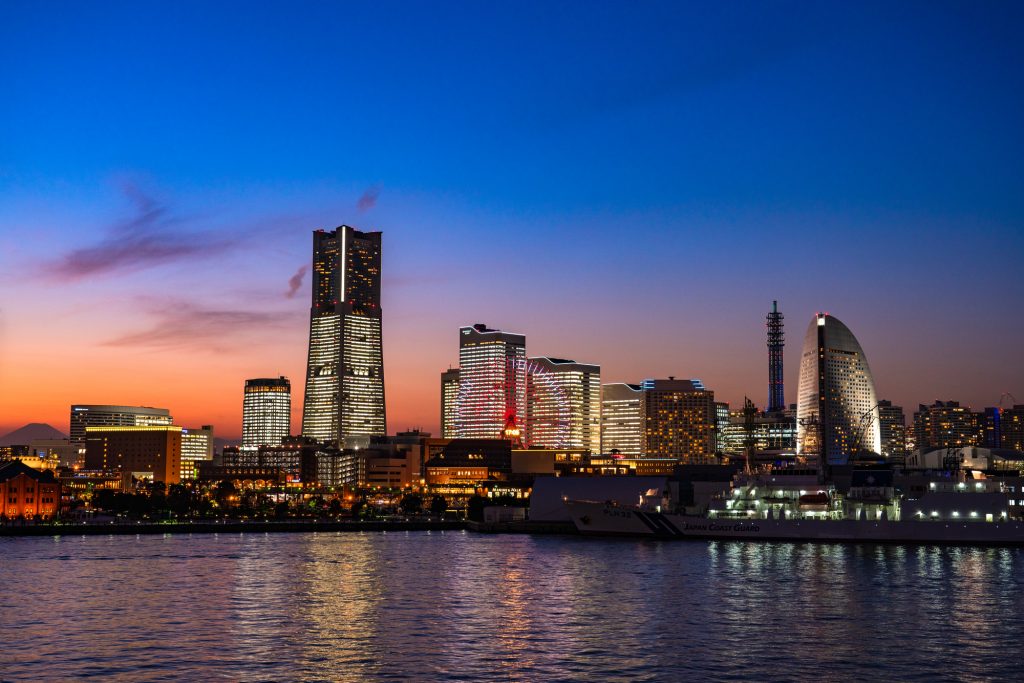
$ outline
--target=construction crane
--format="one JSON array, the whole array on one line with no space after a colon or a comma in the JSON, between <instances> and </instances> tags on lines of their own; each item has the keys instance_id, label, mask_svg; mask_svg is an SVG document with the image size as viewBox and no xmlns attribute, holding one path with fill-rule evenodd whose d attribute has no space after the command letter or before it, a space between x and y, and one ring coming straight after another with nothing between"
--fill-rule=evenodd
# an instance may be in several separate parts
<instances>
[{"instance_id":1,"label":"construction crane","mask_svg":"<svg viewBox=\"0 0 1024 683\"><path fill-rule=\"evenodd\" d=\"M861 449L865 434L875 419L882 401L878 401L874 406L860 416L856 423L856 430L850 445L849 454L850 459L854 459Z\"/></svg>"}]
</instances>

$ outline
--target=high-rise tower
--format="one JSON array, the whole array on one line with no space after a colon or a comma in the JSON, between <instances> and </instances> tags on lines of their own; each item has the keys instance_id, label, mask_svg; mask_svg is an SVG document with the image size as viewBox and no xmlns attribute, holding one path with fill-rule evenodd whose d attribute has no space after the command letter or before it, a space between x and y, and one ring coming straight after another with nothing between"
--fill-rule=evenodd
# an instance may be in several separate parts
<instances>
[{"instance_id":1,"label":"high-rise tower","mask_svg":"<svg viewBox=\"0 0 1024 683\"><path fill-rule=\"evenodd\" d=\"M783 373L783 354L784 344L783 323L784 315L778 311L777 301L773 301L771 312L767 316L767 343L769 358L769 392L767 412L777 412L785 410L784 380Z\"/></svg>"},{"instance_id":2,"label":"high-rise tower","mask_svg":"<svg viewBox=\"0 0 1024 683\"><path fill-rule=\"evenodd\" d=\"M290 381L285 377L281 376L277 378L263 378L247 379L244 386L243 405L243 426L242 443L243 447L254 449L260 446L278 446L290 435L291 421L291 390Z\"/></svg>"},{"instance_id":3,"label":"high-rise tower","mask_svg":"<svg viewBox=\"0 0 1024 683\"><path fill-rule=\"evenodd\" d=\"M805 335L800 367L797 421L798 425L797 453L814 453L822 456L822 462L832 465L845 465L853 451L865 450L881 453L877 398L872 375L863 350L851 331L838 319L826 313L819 313L812 320Z\"/></svg>"},{"instance_id":4,"label":"high-rise tower","mask_svg":"<svg viewBox=\"0 0 1024 683\"><path fill-rule=\"evenodd\" d=\"M313 234L313 279L306 389L304 398L302 434L320 441L336 441L343 445L357 443L373 436L386 434L385 403L380 296L381 290L381 232L360 232L349 226L341 226L332 231L316 230Z\"/></svg>"},{"instance_id":5,"label":"high-rise tower","mask_svg":"<svg viewBox=\"0 0 1024 683\"><path fill-rule=\"evenodd\" d=\"M460 368L450 368L441 373L441 436L445 439L456 438L456 403L459 392Z\"/></svg>"},{"instance_id":6,"label":"high-rise tower","mask_svg":"<svg viewBox=\"0 0 1024 683\"><path fill-rule=\"evenodd\" d=\"M526 415L526 365L525 336L487 328L483 323L460 329L460 366L459 393L456 403L456 434L458 438L500 439L510 424L523 425Z\"/></svg>"},{"instance_id":7,"label":"high-rise tower","mask_svg":"<svg viewBox=\"0 0 1024 683\"><path fill-rule=\"evenodd\" d=\"M526 443L532 447L557 448L584 448L599 454L601 445L600 424L601 400L600 366L564 359L540 357L527 359Z\"/></svg>"}]
</instances>

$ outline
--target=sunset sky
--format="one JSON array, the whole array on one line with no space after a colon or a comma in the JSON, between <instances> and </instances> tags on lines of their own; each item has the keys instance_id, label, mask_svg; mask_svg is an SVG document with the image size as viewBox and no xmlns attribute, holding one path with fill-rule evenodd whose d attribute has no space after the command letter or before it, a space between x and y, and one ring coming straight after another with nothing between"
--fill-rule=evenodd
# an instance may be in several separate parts
<instances>
[{"instance_id":1,"label":"sunset sky","mask_svg":"<svg viewBox=\"0 0 1024 683\"><path fill-rule=\"evenodd\" d=\"M604 381L638 381L646 377L698 377L724 401L768 397L764 318L774 298L786 316L786 401L795 402L800 342L814 311L828 311L848 325L864 346L881 396L912 409L934 399L955 399L979 409L1008 392L1024 396L1024 3L837 3L435 2L6 2L0 11L0 435L29 422L47 422L65 432L72 402L166 406L183 426L214 425L220 437L240 435L243 381L250 377L286 375L293 381L293 432L300 426L309 308L309 279L294 277L311 258L311 230L347 224L383 233L385 367L389 431L414 427L439 432L439 372L458 362L458 326L478 322L527 335L527 352L599 363Z\"/></svg>"}]
</instances>

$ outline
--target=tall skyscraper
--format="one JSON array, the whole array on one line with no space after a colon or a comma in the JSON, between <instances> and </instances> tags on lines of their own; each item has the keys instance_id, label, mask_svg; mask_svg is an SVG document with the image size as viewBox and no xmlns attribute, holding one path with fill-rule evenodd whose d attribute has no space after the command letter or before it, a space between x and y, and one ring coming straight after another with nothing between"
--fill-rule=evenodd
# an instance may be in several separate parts
<instances>
[{"instance_id":1,"label":"tall skyscraper","mask_svg":"<svg viewBox=\"0 0 1024 683\"><path fill-rule=\"evenodd\" d=\"M262 446L277 446L291 434L291 405L290 382L285 376L275 378L258 378L246 380L244 388L242 447L252 449Z\"/></svg>"},{"instance_id":2,"label":"tall skyscraper","mask_svg":"<svg viewBox=\"0 0 1024 683\"><path fill-rule=\"evenodd\" d=\"M769 355L769 394L767 412L777 412L785 410L783 363L784 337L783 328L783 314L778 311L777 301L773 301L771 312L767 316L767 344Z\"/></svg>"},{"instance_id":3,"label":"tall skyscraper","mask_svg":"<svg viewBox=\"0 0 1024 683\"><path fill-rule=\"evenodd\" d=\"M526 363L525 336L487 328L483 323L460 329L460 367L459 394L456 404L456 434L461 438L496 439L501 437L511 421L521 426L526 418Z\"/></svg>"},{"instance_id":4,"label":"tall skyscraper","mask_svg":"<svg viewBox=\"0 0 1024 683\"><path fill-rule=\"evenodd\" d=\"M539 357L527 359L527 393L526 444L532 447L555 448L585 448L594 453L600 453L600 422L601 400L600 366L556 358Z\"/></svg>"},{"instance_id":5,"label":"tall skyscraper","mask_svg":"<svg viewBox=\"0 0 1024 683\"><path fill-rule=\"evenodd\" d=\"M882 400L878 402L878 415L880 435L881 454L887 458L906 456L906 426L904 412L902 407L894 405L889 401Z\"/></svg>"},{"instance_id":6,"label":"tall skyscraper","mask_svg":"<svg viewBox=\"0 0 1024 683\"><path fill-rule=\"evenodd\" d=\"M655 458L674 458L683 463L691 464L708 462L715 457L717 412L713 391L707 390L699 380L679 380L672 377L666 380L646 380L642 383L643 395L643 436L642 451L645 456Z\"/></svg>"},{"instance_id":7,"label":"tall skyscraper","mask_svg":"<svg viewBox=\"0 0 1024 683\"><path fill-rule=\"evenodd\" d=\"M163 426L172 424L172 417L167 409L137 406L80 404L70 406L70 441L84 444L86 427L115 426L119 427L142 426Z\"/></svg>"},{"instance_id":8,"label":"tall skyscraper","mask_svg":"<svg viewBox=\"0 0 1024 683\"><path fill-rule=\"evenodd\" d=\"M458 368L451 368L441 373L441 437L445 439L456 438L456 402L458 397L460 372Z\"/></svg>"},{"instance_id":9,"label":"tall skyscraper","mask_svg":"<svg viewBox=\"0 0 1024 683\"><path fill-rule=\"evenodd\" d=\"M636 457L642 455L643 429L643 392L639 384L611 383L603 385L601 396L601 452L606 453L617 451L622 455Z\"/></svg>"},{"instance_id":10,"label":"tall skyscraper","mask_svg":"<svg viewBox=\"0 0 1024 683\"><path fill-rule=\"evenodd\" d=\"M851 331L838 319L826 313L819 313L812 319L805 335L800 366L798 408L798 452L820 454L826 464L846 464L853 450L866 450L879 453L881 449L876 393L873 379L863 350Z\"/></svg>"},{"instance_id":11,"label":"tall skyscraper","mask_svg":"<svg viewBox=\"0 0 1024 683\"><path fill-rule=\"evenodd\" d=\"M307 372L303 412L302 434L322 442L336 441L343 445L366 442L370 436L386 435L385 397L380 296L381 292L381 232L361 232L345 225L331 231L318 230L313 233L313 276Z\"/></svg>"}]
</instances>

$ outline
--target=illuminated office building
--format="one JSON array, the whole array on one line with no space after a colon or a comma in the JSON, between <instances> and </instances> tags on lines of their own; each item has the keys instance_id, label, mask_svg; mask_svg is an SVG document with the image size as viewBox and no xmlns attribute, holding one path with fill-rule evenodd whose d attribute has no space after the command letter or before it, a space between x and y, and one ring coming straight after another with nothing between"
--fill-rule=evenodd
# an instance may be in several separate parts
<instances>
[{"instance_id":1,"label":"illuminated office building","mask_svg":"<svg viewBox=\"0 0 1024 683\"><path fill-rule=\"evenodd\" d=\"M214 454L214 439L213 426L205 425L200 428L182 428L181 433L181 471L180 475L182 480L194 480L197 475L198 463L212 461Z\"/></svg>"},{"instance_id":2,"label":"illuminated office building","mask_svg":"<svg viewBox=\"0 0 1024 683\"><path fill-rule=\"evenodd\" d=\"M280 445L282 441L290 435L291 425L291 405L290 382L286 377L281 376L277 378L259 378L245 380L243 404L242 445L246 449Z\"/></svg>"},{"instance_id":3,"label":"illuminated office building","mask_svg":"<svg viewBox=\"0 0 1024 683\"><path fill-rule=\"evenodd\" d=\"M730 413L729 404L725 402L715 401L715 429L716 441L715 450L717 454L723 451L722 437L723 431L730 423Z\"/></svg>"},{"instance_id":4,"label":"illuminated office building","mask_svg":"<svg viewBox=\"0 0 1024 683\"><path fill-rule=\"evenodd\" d=\"M795 453L797 429L795 412L790 409L772 412L754 412L748 417L742 409L729 411L729 421L719 428L717 445L718 451L731 456L744 455L748 436L754 453L770 451Z\"/></svg>"},{"instance_id":5,"label":"illuminated office building","mask_svg":"<svg viewBox=\"0 0 1024 683\"><path fill-rule=\"evenodd\" d=\"M846 464L852 452L865 450L880 454L881 448L875 385L863 349L850 330L838 319L826 313L818 313L811 321L804 338L799 376L799 395L797 407L798 438L797 453L822 455L828 464Z\"/></svg>"},{"instance_id":6,"label":"illuminated office building","mask_svg":"<svg viewBox=\"0 0 1024 683\"><path fill-rule=\"evenodd\" d=\"M380 296L381 292L381 232L360 232L346 225L331 231L318 230L313 233L313 276L307 372L303 411L302 434L322 442L335 441L342 445L368 443L369 437L386 434L385 397Z\"/></svg>"},{"instance_id":7,"label":"illuminated office building","mask_svg":"<svg viewBox=\"0 0 1024 683\"><path fill-rule=\"evenodd\" d=\"M561 449L582 448L598 454L601 447L600 423L601 401L600 366L556 358L538 357L527 360L527 391L526 442L531 447Z\"/></svg>"},{"instance_id":8,"label":"illuminated office building","mask_svg":"<svg viewBox=\"0 0 1024 683\"><path fill-rule=\"evenodd\" d=\"M526 363L525 336L487 328L482 324L460 328L460 368L459 393L456 403L456 438L471 439L489 439L502 438L507 426L513 423L521 427L526 416Z\"/></svg>"},{"instance_id":9,"label":"illuminated office building","mask_svg":"<svg viewBox=\"0 0 1024 683\"><path fill-rule=\"evenodd\" d=\"M902 407L893 405L890 401L883 400L878 402L878 415L880 435L881 454L887 458L905 456L907 451L906 444L906 426L905 417Z\"/></svg>"},{"instance_id":10,"label":"illuminated office building","mask_svg":"<svg viewBox=\"0 0 1024 683\"><path fill-rule=\"evenodd\" d=\"M642 451L644 456L654 458L673 458L684 464L710 463L715 457L717 410L713 391L707 390L699 380L678 380L671 377L666 380L645 380L641 385L643 392L643 436Z\"/></svg>"},{"instance_id":11,"label":"illuminated office building","mask_svg":"<svg viewBox=\"0 0 1024 683\"><path fill-rule=\"evenodd\" d=\"M84 443L87 427L114 426L124 427L137 426L154 426L171 425L173 421L168 409L136 406L84 404L71 405L70 416L70 442Z\"/></svg>"},{"instance_id":12,"label":"illuminated office building","mask_svg":"<svg viewBox=\"0 0 1024 683\"><path fill-rule=\"evenodd\" d=\"M643 393L639 384L611 383L602 386L601 401L601 453L610 453L614 451L626 456L638 456L642 455L643 429Z\"/></svg>"},{"instance_id":13,"label":"illuminated office building","mask_svg":"<svg viewBox=\"0 0 1024 683\"><path fill-rule=\"evenodd\" d=\"M448 439L456 437L456 404L459 392L460 369L449 369L441 373L441 437Z\"/></svg>"}]
</instances>

